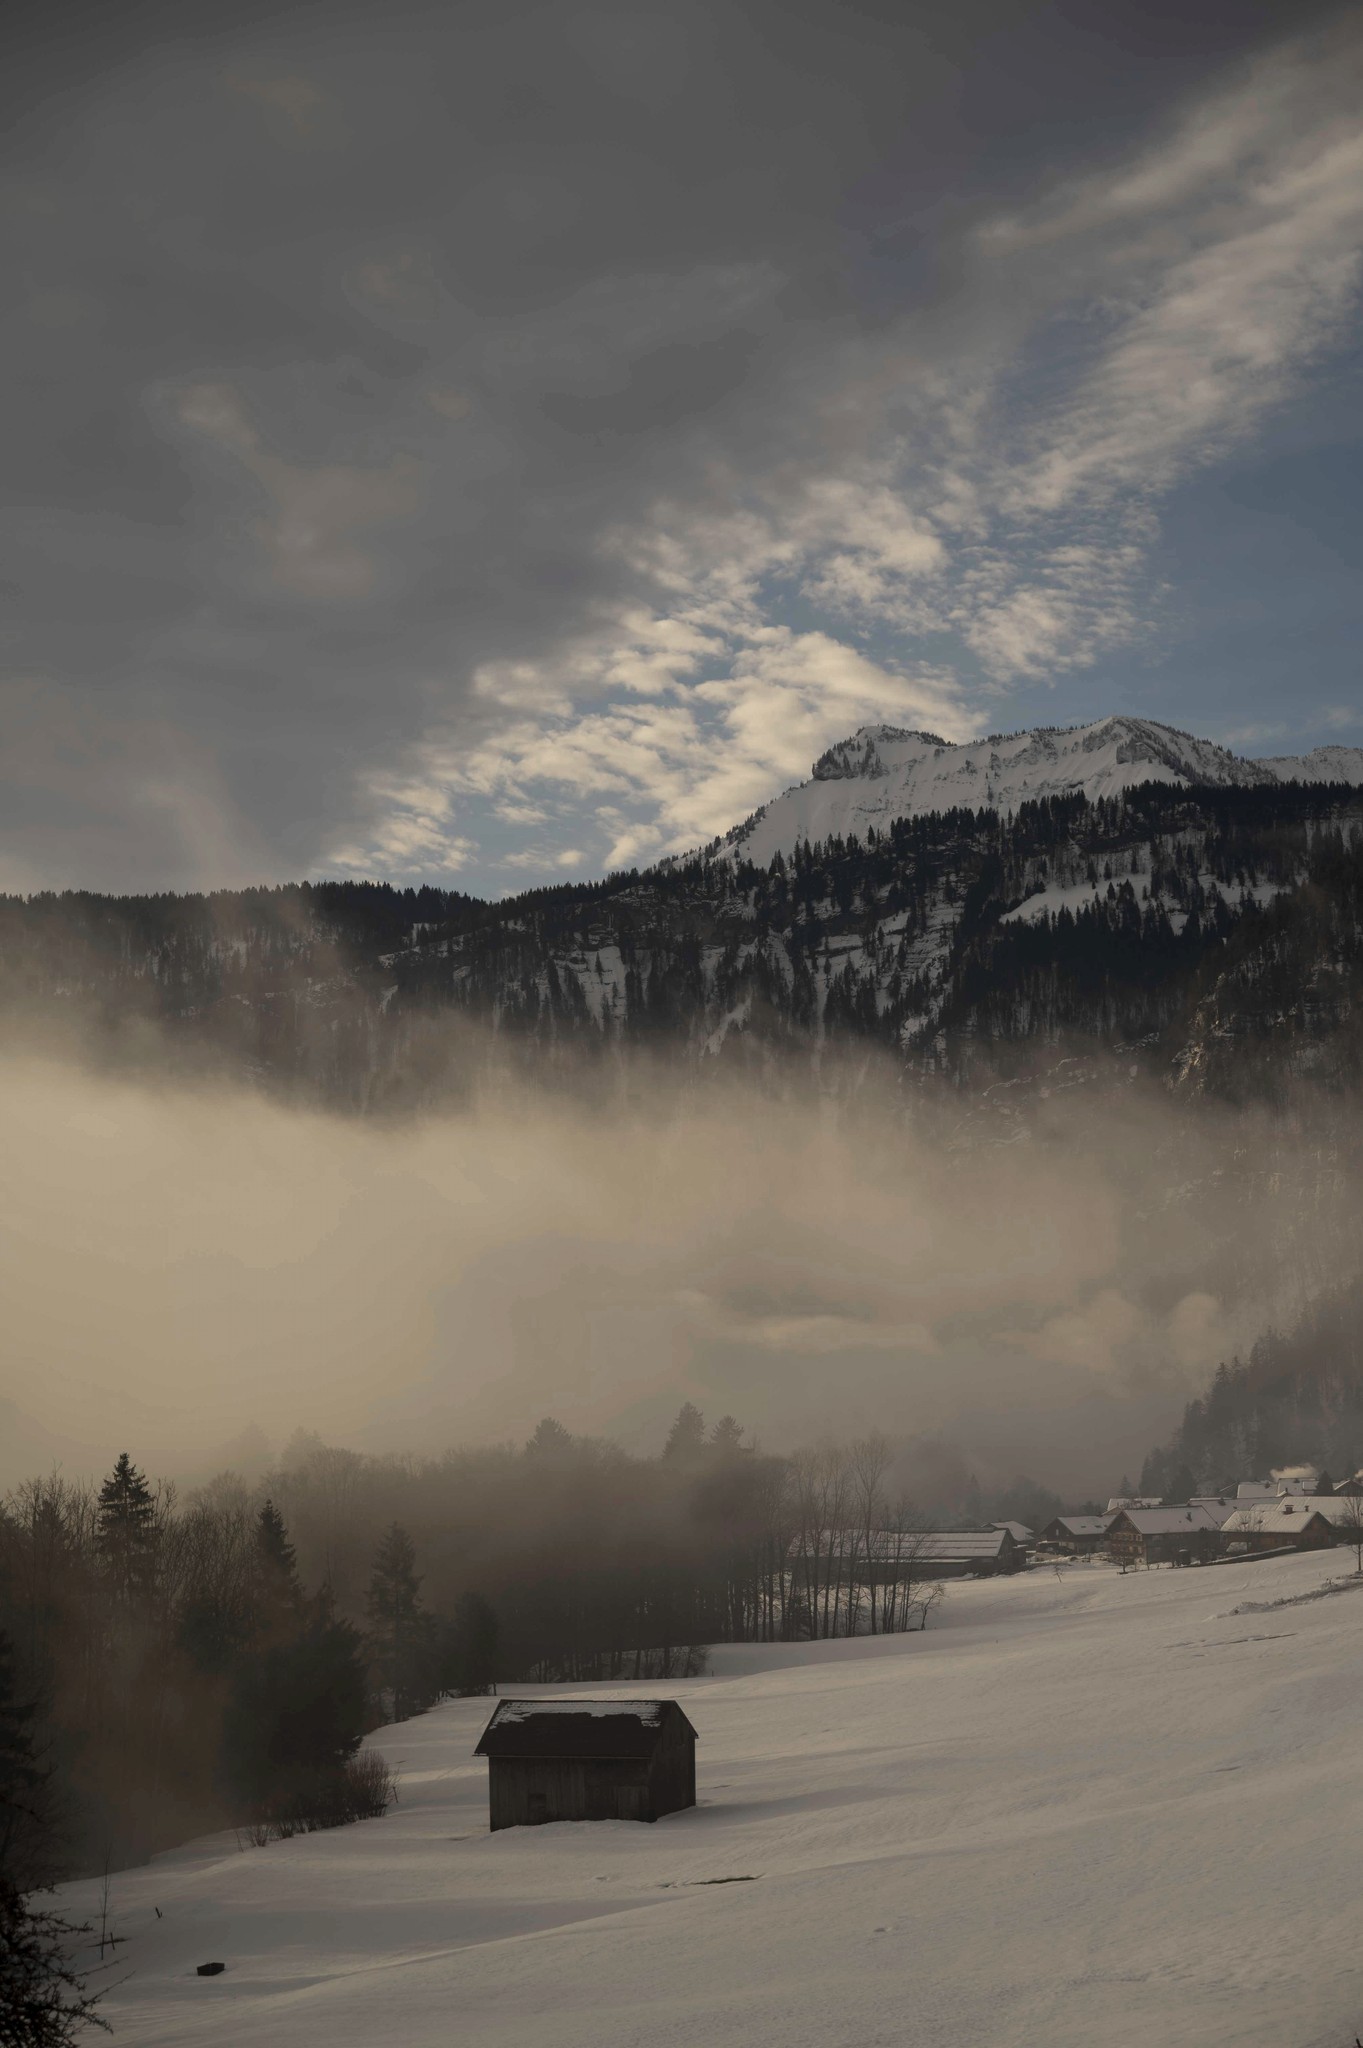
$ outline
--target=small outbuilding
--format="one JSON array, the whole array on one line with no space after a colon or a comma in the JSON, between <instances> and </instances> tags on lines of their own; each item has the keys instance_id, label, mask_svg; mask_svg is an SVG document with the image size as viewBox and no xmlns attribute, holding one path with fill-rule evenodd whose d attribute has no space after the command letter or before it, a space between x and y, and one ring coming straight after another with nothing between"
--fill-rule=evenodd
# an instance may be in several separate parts
<instances>
[{"instance_id":1,"label":"small outbuilding","mask_svg":"<svg viewBox=\"0 0 1363 2048\"><path fill-rule=\"evenodd\" d=\"M552 1822L618 1819L653 1822L665 1814L696 1805L695 1731L675 1700L505 1699L498 1704L474 1752L489 1759L490 1830Z\"/></svg>"}]
</instances>

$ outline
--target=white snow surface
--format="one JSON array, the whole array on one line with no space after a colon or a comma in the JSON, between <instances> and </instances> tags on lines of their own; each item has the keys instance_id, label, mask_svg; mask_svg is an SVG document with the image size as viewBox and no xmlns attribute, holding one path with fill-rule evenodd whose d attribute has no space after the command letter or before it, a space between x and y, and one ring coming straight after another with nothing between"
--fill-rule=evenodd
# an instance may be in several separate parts
<instances>
[{"instance_id":1,"label":"white snow surface","mask_svg":"<svg viewBox=\"0 0 1363 2048\"><path fill-rule=\"evenodd\" d=\"M827 1644L716 1649L714 1677L670 1686L699 1732L699 1807L654 1824L564 1824L487 1833L486 1765L470 1756L490 1703L455 1701L373 1738L401 1775L401 1804L385 1818L254 1850L215 1835L111 1879L111 1924L122 1940L107 2009L116 2046L394 2048L837 2048L1149 2048L1345 2048L1363 2028L1358 1864L1363 1828L1363 1581L1350 1580L1351 1553L1121 1575L1105 1564L1041 1568L1014 1578L951 1586L938 1624L922 1634ZM64 1907L99 1920L98 1880L65 1888ZM227 1965L216 1979L194 1974L207 1959Z\"/></svg>"},{"instance_id":2,"label":"white snow surface","mask_svg":"<svg viewBox=\"0 0 1363 2048\"><path fill-rule=\"evenodd\" d=\"M882 725L867 726L828 752L816 766L813 779L791 789L727 836L726 847L765 867L778 849L788 857L797 843L853 834L864 841L869 826L884 830L896 819L959 807L1014 812L1023 801L1082 792L1092 800L1147 782L1202 786L1263 785L1278 781L1329 780L1363 784L1363 749L1329 745L1304 756L1248 761L1211 742L1150 720L1116 714L1080 728L1034 730L967 743L952 743L934 735Z\"/></svg>"}]
</instances>

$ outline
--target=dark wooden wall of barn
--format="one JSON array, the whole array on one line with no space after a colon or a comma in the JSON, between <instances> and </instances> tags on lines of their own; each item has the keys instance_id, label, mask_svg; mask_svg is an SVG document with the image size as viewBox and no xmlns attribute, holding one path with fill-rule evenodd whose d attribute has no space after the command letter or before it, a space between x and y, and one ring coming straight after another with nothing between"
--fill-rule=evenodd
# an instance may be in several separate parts
<instances>
[{"instance_id":1,"label":"dark wooden wall of barn","mask_svg":"<svg viewBox=\"0 0 1363 2048\"><path fill-rule=\"evenodd\" d=\"M562 1758L490 1758L489 1765L490 1830L557 1821L622 1819L645 1822L696 1803L694 1742L689 1733L669 1718L651 1761Z\"/></svg>"}]
</instances>

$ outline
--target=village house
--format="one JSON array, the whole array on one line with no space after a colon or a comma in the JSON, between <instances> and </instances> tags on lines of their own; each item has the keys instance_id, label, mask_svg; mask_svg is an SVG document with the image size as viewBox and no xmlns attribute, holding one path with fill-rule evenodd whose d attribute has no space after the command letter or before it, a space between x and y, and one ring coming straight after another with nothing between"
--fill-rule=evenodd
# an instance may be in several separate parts
<instances>
[{"instance_id":1,"label":"village house","mask_svg":"<svg viewBox=\"0 0 1363 2048\"><path fill-rule=\"evenodd\" d=\"M992 1530L1006 1530L1025 1553L1033 1550L1035 1543L1034 1531L1028 1526L1016 1521L1002 1521L989 1524Z\"/></svg>"},{"instance_id":2,"label":"village house","mask_svg":"<svg viewBox=\"0 0 1363 2048\"><path fill-rule=\"evenodd\" d=\"M1264 1552L1289 1548L1312 1549L1329 1547L1336 1539L1336 1523L1343 1518L1343 1503L1335 1496L1320 1498L1285 1495L1270 1501L1254 1501L1241 1505L1221 1526L1222 1544L1228 1554Z\"/></svg>"},{"instance_id":3,"label":"village house","mask_svg":"<svg viewBox=\"0 0 1363 2048\"><path fill-rule=\"evenodd\" d=\"M563 1821L628 1820L648 1822L696 1804L695 1731L675 1700L507 1699L499 1702L473 1754L488 1758L490 1830Z\"/></svg>"},{"instance_id":4,"label":"village house","mask_svg":"<svg viewBox=\"0 0 1363 2048\"><path fill-rule=\"evenodd\" d=\"M1092 1555L1104 1550L1110 1517L1103 1515L1063 1515L1055 1517L1042 1531L1040 1540L1048 1549L1067 1555Z\"/></svg>"},{"instance_id":5,"label":"village house","mask_svg":"<svg viewBox=\"0 0 1363 2048\"><path fill-rule=\"evenodd\" d=\"M1114 1517L1107 1531L1107 1548L1114 1561L1124 1566L1188 1563L1213 1554L1220 1522L1203 1506L1186 1505L1121 1511Z\"/></svg>"}]
</instances>

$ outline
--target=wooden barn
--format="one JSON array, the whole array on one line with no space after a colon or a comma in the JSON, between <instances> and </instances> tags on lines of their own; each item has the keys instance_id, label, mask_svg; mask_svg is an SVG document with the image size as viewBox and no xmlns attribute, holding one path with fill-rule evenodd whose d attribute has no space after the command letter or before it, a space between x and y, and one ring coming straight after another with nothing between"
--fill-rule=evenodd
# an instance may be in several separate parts
<instances>
[{"instance_id":1,"label":"wooden barn","mask_svg":"<svg viewBox=\"0 0 1363 2048\"><path fill-rule=\"evenodd\" d=\"M696 1803L695 1731L674 1700L506 1699L499 1703L473 1753L489 1758L490 1830L552 1822L618 1819L650 1822Z\"/></svg>"}]
</instances>

